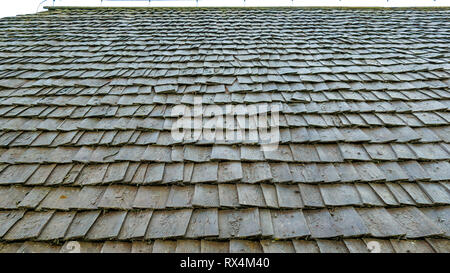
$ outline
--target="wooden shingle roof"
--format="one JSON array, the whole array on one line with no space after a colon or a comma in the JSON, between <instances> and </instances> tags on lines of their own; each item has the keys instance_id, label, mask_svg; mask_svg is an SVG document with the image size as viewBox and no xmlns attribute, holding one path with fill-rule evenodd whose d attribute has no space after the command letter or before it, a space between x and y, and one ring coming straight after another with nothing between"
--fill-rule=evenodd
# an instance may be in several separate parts
<instances>
[{"instance_id":1,"label":"wooden shingle roof","mask_svg":"<svg viewBox=\"0 0 450 273\"><path fill-rule=\"evenodd\" d=\"M450 252L450 134L449 9L195 8L52 8L42 13L0 19L0 252L47 251L66 251L70 241L78 241L85 252L262 252L368 252L373 242L379 244L382 252ZM257 130L251 126L256 114L265 114L264 105L278 107L280 140L275 151L262 150L260 138L222 139L218 137L223 128L214 126L215 139L175 139L170 130L179 117L172 112L177 105L193 106L195 100L201 101L203 116L199 126L211 127L208 107L218 107L226 113L229 106L255 106L256 112L244 111L227 127L248 137Z\"/></svg>"}]
</instances>

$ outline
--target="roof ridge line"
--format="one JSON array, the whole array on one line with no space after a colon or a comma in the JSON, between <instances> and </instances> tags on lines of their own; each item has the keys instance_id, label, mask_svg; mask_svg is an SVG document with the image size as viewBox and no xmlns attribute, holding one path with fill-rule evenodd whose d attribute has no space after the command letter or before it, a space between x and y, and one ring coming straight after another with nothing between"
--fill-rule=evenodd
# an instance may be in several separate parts
<instances>
[{"instance_id":1,"label":"roof ridge line","mask_svg":"<svg viewBox=\"0 0 450 273\"><path fill-rule=\"evenodd\" d=\"M48 10L67 9L271 9L275 8L296 9L359 9L366 10L364 9L369 9L404 10L432 10L436 9L443 10L450 9L450 6L426 6L416 7L412 6L404 7L393 7L371 6L363 7L365 6L203 6L199 7L195 6L181 7L160 7L140 6L136 7L130 6L44 6L43 8Z\"/></svg>"}]
</instances>

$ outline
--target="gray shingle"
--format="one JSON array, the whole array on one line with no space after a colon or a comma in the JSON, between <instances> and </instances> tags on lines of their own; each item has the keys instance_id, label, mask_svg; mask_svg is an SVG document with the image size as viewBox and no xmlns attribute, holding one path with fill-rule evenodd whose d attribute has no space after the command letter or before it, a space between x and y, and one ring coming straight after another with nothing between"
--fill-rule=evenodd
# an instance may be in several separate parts
<instances>
[{"instance_id":1,"label":"gray shingle","mask_svg":"<svg viewBox=\"0 0 450 273\"><path fill-rule=\"evenodd\" d=\"M183 210L159 211L155 211L153 214L149 224L147 233L145 237L147 239L166 238L179 237L185 235L192 213L192 209L181 209Z\"/></svg>"},{"instance_id":2,"label":"gray shingle","mask_svg":"<svg viewBox=\"0 0 450 273\"><path fill-rule=\"evenodd\" d=\"M153 211L149 210L145 210L141 211L132 211L128 213L119 234L118 238L123 240L124 239L134 239L143 238L147 229L150 219L152 215Z\"/></svg>"},{"instance_id":3,"label":"gray shingle","mask_svg":"<svg viewBox=\"0 0 450 273\"><path fill-rule=\"evenodd\" d=\"M362 208L357 210L358 214L360 215L369 231L372 236L378 237L382 237L401 236L406 234L406 231L397 221L386 209L382 208Z\"/></svg>"},{"instance_id":4,"label":"gray shingle","mask_svg":"<svg viewBox=\"0 0 450 273\"><path fill-rule=\"evenodd\" d=\"M107 212L99 216L99 217L95 222L86 235L86 239L94 240L111 239L116 238L119 234L121 228L128 212L124 211L110 211L112 212Z\"/></svg>"},{"instance_id":5,"label":"gray shingle","mask_svg":"<svg viewBox=\"0 0 450 273\"><path fill-rule=\"evenodd\" d=\"M52 217L54 212L53 211L41 212L36 212L30 211L32 212L28 212L11 228L9 230L3 238L6 240L17 240L32 239L38 237L40 233L41 233L45 226Z\"/></svg>"},{"instance_id":6,"label":"gray shingle","mask_svg":"<svg viewBox=\"0 0 450 273\"><path fill-rule=\"evenodd\" d=\"M282 210L278 211L271 211L274 230L274 235L272 236L276 239L297 238L306 236L310 235L310 230L309 232L308 226L302 211L300 210Z\"/></svg>"},{"instance_id":7,"label":"gray shingle","mask_svg":"<svg viewBox=\"0 0 450 273\"><path fill-rule=\"evenodd\" d=\"M258 209L247 209L243 210L219 210L219 237L222 238L234 238L232 237L243 238L253 236L261 235L262 232L260 224L260 220L259 213Z\"/></svg>"}]
</instances>

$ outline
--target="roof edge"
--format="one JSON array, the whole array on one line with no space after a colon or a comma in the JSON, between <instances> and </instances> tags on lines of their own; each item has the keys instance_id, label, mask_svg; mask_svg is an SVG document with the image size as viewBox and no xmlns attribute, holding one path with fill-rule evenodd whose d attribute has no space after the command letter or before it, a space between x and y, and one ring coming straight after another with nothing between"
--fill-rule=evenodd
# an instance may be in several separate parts
<instances>
[{"instance_id":1,"label":"roof edge","mask_svg":"<svg viewBox=\"0 0 450 273\"><path fill-rule=\"evenodd\" d=\"M104 6L44 6L43 8L48 10L69 9L131 9L270 9L274 8L297 9L357 9L368 10L372 9L401 10L441 10L450 9L450 6L440 6L402 7L393 7L371 6L366 7L360 6L263 6L265 7L257 6L252 7L250 6L208 6L196 7L192 6L184 7L149 7L141 6L137 7L123 6L110 6L112 7Z\"/></svg>"}]
</instances>

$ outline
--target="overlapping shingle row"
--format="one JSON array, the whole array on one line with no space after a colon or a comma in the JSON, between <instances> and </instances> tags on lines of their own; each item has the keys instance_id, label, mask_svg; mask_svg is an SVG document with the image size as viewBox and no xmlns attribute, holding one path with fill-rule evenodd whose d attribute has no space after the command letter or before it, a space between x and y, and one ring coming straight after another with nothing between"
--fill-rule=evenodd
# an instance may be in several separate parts
<instances>
[{"instance_id":1,"label":"overlapping shingle row","mask_svg":"<svg viewBox=\"0 0 450 273\"><path fill-rule=\"evenodd\" d=\"M299 8L93 9L57 8L39 14L0 19L0 252L71 252L74 240L81 244L81 251L100 252L368 252L376 244L385 252L449 252L450 215L449 76L449 26L447 9L425 10L303 9ZM174 138L171 130L181 115L173 110L178 106L198 107L192 130L212 129L214 138L205 140L203 131L195 138L190 131L181 139ZM276 150L262 150L264 140L256 133L275 126L279 129L280 139ZM214 123L213 109L232 116L221 124ZM259 115L268 115L268 121L257 129L254 124ZM270 119L275 115L271 107L276 107L277 125Z\"/></svg>"}]
</instances>

